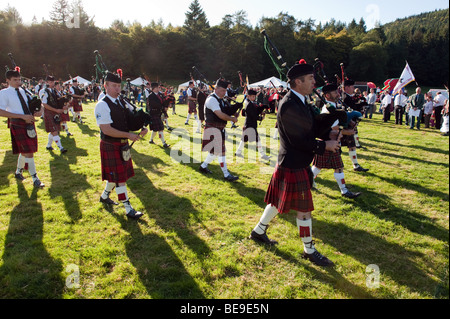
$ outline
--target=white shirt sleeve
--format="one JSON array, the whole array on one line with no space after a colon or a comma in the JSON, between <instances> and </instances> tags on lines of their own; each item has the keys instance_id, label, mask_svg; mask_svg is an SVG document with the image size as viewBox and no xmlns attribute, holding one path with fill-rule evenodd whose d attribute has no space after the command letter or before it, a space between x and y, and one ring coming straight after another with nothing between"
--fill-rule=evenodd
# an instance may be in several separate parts
<instances>
[{"instance_id":1,"label":"white shirt sleeve","mask_svg":"<svg viewBox=\"0 0 450 319\"><path fill-rule=\"evenodd\" d=\"M48 104L48 93L45 89L42 89L41 91L40 89L39 96L43 104Z\"/></svg>"},{"instance_id":2,"label":"white shirt sleeve","mask_svg":"<svg viewBox=\"0 0 450 319\"><path fill-rule=\"evenodd\" d=\"M221 110L219 103L215 97L211 96L209 96L206 101L205 104L205 108L207 108L213 111L214 112L220 110Z\"/></svg>"},{"instance_id":3,"label":"white shirt sleeve","mask_svg":"<svg viewBox=\"0 0 450 319\"><path fill-rule=\"evenodd\" d=\"M97 123L98 126L106 124L112 124L113 122L110 113L110 109L105 101L101 101L97 103L97 104L94 111Z\"/></svg>"},{"instance_id":4,"label":"white shirt sleeve","mask_svg":"<svg viewBox=\"0 0 450 319\"><path fill-rule=\"evenodd\" d=\"M1 90L0 93L0 109L6 111L8 106L8 102L6 92L5 90Z\"/></svg>"}]
</instances>

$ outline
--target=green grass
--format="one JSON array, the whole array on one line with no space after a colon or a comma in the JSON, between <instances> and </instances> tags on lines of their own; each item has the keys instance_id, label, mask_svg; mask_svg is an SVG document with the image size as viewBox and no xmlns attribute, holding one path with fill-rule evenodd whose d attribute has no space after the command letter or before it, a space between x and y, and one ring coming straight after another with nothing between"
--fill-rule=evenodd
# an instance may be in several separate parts
<instances>
[{"instance_id":1,"label":"green grass","mask_svg":"<svg viewBox=\"0 0 450 319\"><path fill-rule=\"evenodd\" d=\"M216 298L319 298L338 299L371 298L448 298L449 170L449 141L434 130L415 131L382 122L380 114L360 124L361 143L368 148L357 151L361 165L370 169L366 175L352 171L347 149L342 150L346 170L346 180L352 191L360 191L364 194L356 200L342 199L331 170L323 170L317 179L318 190L314 192L313 233L318 249L337 264L333 269L319 268L301 258L302 245L298 237L293 213L277 217L271 224L268 235L281 243L270 249L248 239L249 233L259 219L265 206L263 200L275 163L236 161L232 156L239 140L241 129L229 130L228 155L228 169L241 178L237 183L226 183L217 162L210 165L213 175L208 178L198 172L198 163L204 155L199 152L200 135L184 125L187 109L185 105L177 105L177 115L170 115L170 125L189 132L176 139L165 135L173 150L163 149L158 138L155 145L148 145L149 136L136 144L132 153L136 176L128 181L129 198L135 208L144 212L145 216L138 222L127 220L121 205L108 212L98 201L104 186L100 176L99 133L93 114L94 104L87 104L83 114L86 125L69 124L75 138L62 137L62 143L70 152L61 156L58 151L50 153L44 149L48 139L42 121L38 122L39 151L36 156L38 174L47 187L42 190L34 191L28 172L24 182L17 182L14 176L17 158L11 151L9 132L5 120L0 120L0 298ZM375 289L368 289L366 267L373 264L380 268L380 287ZM79 267L79 289L66 286L67 267L73 264ZM172 160L171 153L182 147L188 163L178 163ZM275 126L275 115L269 115L262 125L268 133ZM269 152L276 155L277 143L263 134ZM191 137L194 136L194 148L189 151Z\"/></svg>"}]
</instances>

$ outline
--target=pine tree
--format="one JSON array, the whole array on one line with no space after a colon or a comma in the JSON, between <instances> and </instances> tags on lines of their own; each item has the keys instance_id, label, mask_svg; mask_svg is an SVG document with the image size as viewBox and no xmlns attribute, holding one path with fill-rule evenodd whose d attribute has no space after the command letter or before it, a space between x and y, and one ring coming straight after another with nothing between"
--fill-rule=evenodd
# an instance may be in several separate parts
<instances>
[{"instance_id":1,"label":"pine tree","mask_svg":"<svg viewBox=\"0 0 450 319\"><path fill-rule=\"evenodd\" d=\"M200 5L199 0L194 0L189 7L189 11L185 13L186 17L185 22L183 27L184 27L189 35L197 34L198 35L204 35L210 27L209 23L207 19L206 15Z\"/></svg>"},{"instance_id":2,"label":"pine tree","mask_svg":"<svg viewBox=\"0 0 450 319\"><path fill-rule=\"evenodd\" d=\"M67 0L56 0L53 5L52 7L52 11L50 13L50 19L53 24L60 25L60 26L65 25L66 21L68 21L69 17L69 5Z\"/></svg>"}]
</instances>

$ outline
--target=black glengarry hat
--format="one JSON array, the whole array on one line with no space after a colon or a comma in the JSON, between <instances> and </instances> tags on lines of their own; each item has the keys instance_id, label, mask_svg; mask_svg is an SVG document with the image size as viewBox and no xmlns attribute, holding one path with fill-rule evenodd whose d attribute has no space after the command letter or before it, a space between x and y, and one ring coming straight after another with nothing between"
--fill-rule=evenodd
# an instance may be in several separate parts
<instances>
[{"instance_id":1,"label":"black glengarry hat","mask_svg":"<svg viewBox=\"0 0 450 319\"><path fill-rule=\"evenodd\" d=\"M105 77L105 82L120 83L122 82L120 77L117 75L111 72L108 72Z\"/></svg>"},{"instance_id":2,"label":"black glengarry hat","mask_svg":"<svg viewBox=\"0 0 450 319\"><path fill-rule=\"evenodd\" d=\"M305 59L301 59L298 63L291 67L287 73L288 82L289 82L301 76L309 74L314 74L314 67L311 65L306 63Z\"/></svg>"}]
</instances>

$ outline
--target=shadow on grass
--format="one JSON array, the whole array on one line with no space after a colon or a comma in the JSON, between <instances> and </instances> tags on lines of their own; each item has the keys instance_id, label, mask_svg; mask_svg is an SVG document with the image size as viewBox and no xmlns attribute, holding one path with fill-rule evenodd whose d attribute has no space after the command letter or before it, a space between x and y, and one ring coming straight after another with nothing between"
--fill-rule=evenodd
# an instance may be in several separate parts
<instances>
[{"instance_id":1,"label":"shadow on grass","mask_svg":"<svg viewBox=\"0 0 450 319\"><path fill-rule=\"evenodd\" d=\"M121 223L123 229L129 232L130 237L126 245L127 254L138 273L141 281L152 298L189 298L194 299L205 298L197 283L188 272L180 259L165 239L155 234L144 234L141 228L146 227L143 219L137 222L127 220L126 215L112 212L113 216ZM143 213L155 221L157 225L166 231L176 233L177 237L194 253L200 262L211 253L209 247L188 227L190 215L198 215L190 200L155 187L140 166L155 172L158 164L166 164L162 159L136 153L133 158L138 167L135 167L135 177L127 181L127 186L141 201L145 209Z\"/></svg>"},{"instance_id":2,"label":"shadow on grass","mask_svg":"<svg viewBox=\"0 0 450 319\"><path fill-rule=\"evenodd\" d=\"M59 150L51 151L52 160L49 163L49 167L52 181L49 190L49 194L52 199L61 197L64 203L65 210L73 222L77 221L82 218L82 212L79 203L77 199L77 195L92 187L87 181L86 176L72 171L69 165L84 165L77 159L80 157L84 157L88 155L87 150L78 148L77 149L75 139L64 139L63 143L68 152L61 155Z\"/></svg>"},{"instance_id":3,"label":"shadow on grass","mask_svg":"<svg viewBox=\"0 0 450 319\"><path fill-rule=\"evenodd\" d=\"M363 211L368 212L383 220L390 221L401 226L410 231L424 236L428 236L443 241L448 241L448 230L439 226L434 224L434 221L430 218L421 214L399 207L399 203L394 202L389 196L366 189L354 187L351 192L361 191L362 195L354 200L346 199L342 197L334 198L346 202L351 203L354 207L358 207ZM317 183L321 186L327 187L331 189L336 189L337 185L334 181L322 179ZM422 192L420 185L412 184L410 189ZM369 172L365 174L384 179ZM443 193L439 192L435 192L435 196ZM393 183L392 179L387 181ZM406 183L402 179L401 183ZM424 191L428 191L424 187Z\"/></svg>"},{"instance_id":4,"label":"shadow on grass","mask_svg":"<svg viewBox=\"0 0 450 319\"><path fill-rule=\"evenodd\" d=\"M21 182L18 182L18 194L19 204L12 209L8 231L6 235L4 251L2 258L3 264L0 268L0 298L29 299L27 298L44 299L54 299L61 298L64 287L64 280L61 276L62 268L62 263L58 260L53 259L46 249L43 243L43 210L42 206L38 201L38 189L34 188L31 194L29 195Z\"/></svg>"},{"instance_id":5,"label":"shadow on grass","mask_svg":"<svg viewBox=\"0 0 450 319\"><path fill-rule=\"evenodd\" d=\"M15 164L17 163L18 155L13 155L13 151L9 150L5 152L5 155L3 159L3 162L0 167L1 176L5 176L1 178L0 179L0 187L6 186L6 187L10 186L10 179L6 177L11 173L14 174L16 170L16 166Z\"/></svg>"},{"instance_id":6,"label":"shadow on grass","mask_svg":"<svg viewBox=\"0 0 450 319\"><path fill-rule=\"evenodd\" d=\"M364 140L368 140L372 141L376 143L387 144L391 145L397 148L399 147L406 148L410 148L415 150L419 149L428 152L432 153L436 153L446 155L448 155L448 151L446 150L441 149L437 148L430 148L420 145L415 145L417 144L411 145L406 145L389 141L380 140L371 138L363 138ZM378 146L370 143L371 147L380 147ZM363 144L366 145L367 143Z\"/></svg>"}]
</instances>

